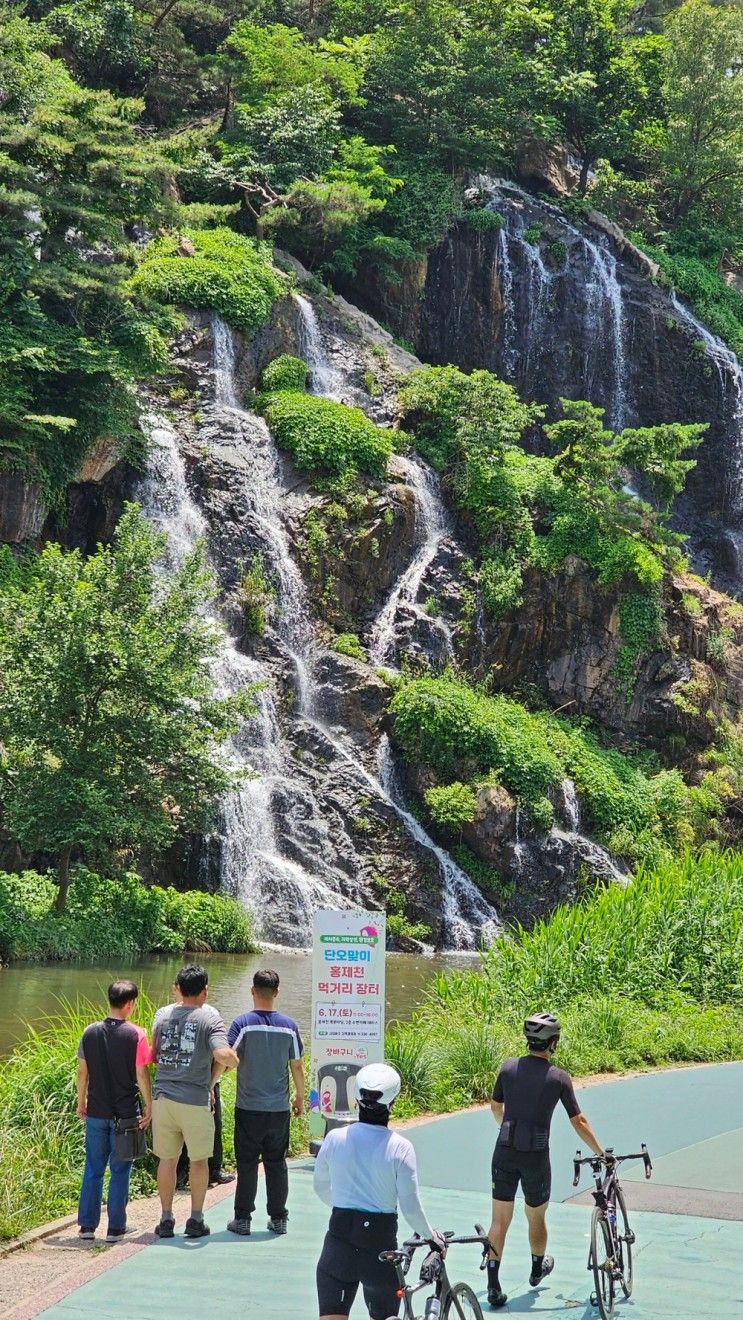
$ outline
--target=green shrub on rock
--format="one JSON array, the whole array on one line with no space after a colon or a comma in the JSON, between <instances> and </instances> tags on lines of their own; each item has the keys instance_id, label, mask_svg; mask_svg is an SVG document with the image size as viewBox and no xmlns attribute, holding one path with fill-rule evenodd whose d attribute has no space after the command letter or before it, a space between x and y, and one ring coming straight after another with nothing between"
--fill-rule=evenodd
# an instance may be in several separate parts
<instances>
[{"instance_id":1,"label":"green shrub on rock","mask_svg":"<svg viewBox=\"0 0 743 1320\"><path fill-rule=\"evenodd\" d=\"M308 366L302 359L290 355L284 354L275 359L262 371L261 382L264 392L289 391L305 392L308 378Z\"/></svg>"},{"instance_id":2,"label":"green shrub on rock","mask_svg":"<svg viewBox=\"0 0 743 1320\"><path fill-rule=\"evenodd\" d=\"M343 633L337 635L332 644L333 650L339 653L360 661L365 661L367 658L366 653L358 637L355 633Z\"/></svg>"},{"instance_id":3,"label":"green shrub on rock","mask_svg":"<svg viewBox=\"0 0 743 1320\"><path fill-rule=\"evenodd\" d=\"M362 473L369 477L384 479L392 449L392 432L375 425L357 408L318 397L285 390L263 396L262 407L268 424L279 446L289 451L299 466L315 474L326 484L351 484Z\"/></svg>"},{"instance_id":4,"label":"green shrub on rock","mask_svg":"<svg viewBox=\"0 0 743 1320\"><path fill-rule=\"evenodd\" d=\"M572 779L584 804L586 829L633 862L645 858L657 860L710 836L723 805L709 778L697 786L687 787L678 771L667 769L651 775L613 747L604 747L590 731L548 711L533 712L506 695L488 696L447 673L443 677L413 679L401 685L390 702L395 719L394 736L409 761L429 766L447 785L426 792L428 807L440 813L454 808L483 776L496 772L500 783L522 802L536 828L548 829L553 819L549 793L558 790L564 778ZM466 766L470 784L458 782Z\"/></svg>"},{"instance_id":5,"label":"green shrub on rock","mask_svg":"<svg viewBox=\"0 0 743 1320\"><path fill-rule=\"evenodd\" d=\"M289 280L272 266L270 247L224 227L210 230L188 231L182 236L172 234L153 240L144 251L139 267L130 282L131 290L143 297L161 302L217 311L233 328L250 333L268 321L275 300L288 291Z\"/></svg>"},{"instance_id":6,"label":"green shrub on rock","mask_svg":"<svg viewBox=\"0 0 743 1320\"><path fill-rule=\"evenodd\" d=\"M436 825L444 829L457 831L465 824L471 822L474 816L476 803L476 793L473 786L456 781L449 784L428 789L424 795L425 801L432 819Z\"/></svg>"}]
</instances>

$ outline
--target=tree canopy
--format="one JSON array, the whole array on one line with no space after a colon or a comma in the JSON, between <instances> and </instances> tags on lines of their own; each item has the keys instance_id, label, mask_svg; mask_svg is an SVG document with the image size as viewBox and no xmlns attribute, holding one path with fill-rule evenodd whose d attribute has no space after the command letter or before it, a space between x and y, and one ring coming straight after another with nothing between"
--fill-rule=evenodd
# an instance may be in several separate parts
<instances>
[{"instance_id":1,"label":"tree canopy","mask_svg":"<svg viewBox=\"0 0 743 1320\"><path fill-rule=\"evenodd\" d=\"M165 540L144 521L136 506L130 504L120 520L113 542L87 558L50 543L24 572L0 586L0 807L4 824L26 849L48 853L58 867L60 909L64 906L71 858L76 851L89 861L111 861L116 851L162 850L181 828L201 829L211 820L219 797L234 783L234 773L218 750L250 708L249 695L223 699L215 697L212 663L223 641L205 608L214 597L214 582L198 548L175 574L164 573L158 563Z\"/></svg>"}]
</instances>

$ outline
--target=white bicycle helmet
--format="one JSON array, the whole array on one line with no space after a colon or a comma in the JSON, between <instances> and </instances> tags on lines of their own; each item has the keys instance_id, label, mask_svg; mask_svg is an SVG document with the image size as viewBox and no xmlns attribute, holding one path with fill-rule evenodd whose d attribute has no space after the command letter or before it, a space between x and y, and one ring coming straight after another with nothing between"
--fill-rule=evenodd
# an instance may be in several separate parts
<instances>
[{"instance_id":1,"label":"white bicycle helmet","mask_svg":"<svg viewBox=\"0 0 743 1320\"><path fill-rule=\"evenodd\" d=\"M355 1080L356 1097L359 1105L369 1107L380 1105L389 1108L401 1089L401 1078L397 1071L387 1063L375 1063L364 1066L356 1075Z\"/></svg>"}]
</instances>

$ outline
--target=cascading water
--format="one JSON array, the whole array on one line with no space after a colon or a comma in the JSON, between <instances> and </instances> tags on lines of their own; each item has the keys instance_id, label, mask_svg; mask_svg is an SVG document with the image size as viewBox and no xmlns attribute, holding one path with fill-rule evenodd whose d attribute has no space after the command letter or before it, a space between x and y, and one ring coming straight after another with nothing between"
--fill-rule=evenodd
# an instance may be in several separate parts
<instances>
[{"instance_id":1,"label":"cascading water","mask_svg":"<svg viewBox=\"0 0 743 1320\"><path fill-rule=\"evenodd\" d=\"M580 804L577 795L574 782L569 778L565 778L562 782L561 787L566 821L571 832L576 833L580 830Z\"/></svg>"},{"instance_id":2,"label":"cascading water","mask_svg":"<svg viewBox=\"0 0 743 1320\"><path fill-rule=\"evenodd\" d=\"M510 181L480 176L477 189L489 198L488 205L505 219L497 239L497 261L503 310L500 341L501 370L528 392L544 351L544 324L554 318L562 306L560 287L564 272L556 265L551 269L545 261L534 221L535 215L546 224L555 224L570 237L576 253L568 258L581 264L581 279L573 288L581 306L574 308L580 323L579 335L572 326L572 338L580 344L582 360L580 377L581 397L596 398L609 361L611 376L607 419L617 431L627 424L625 321L622 289L617 270L617 261L606 238L597 232L595 239L569 223L564 214L551 204L538 200ZM525 271L520 283L515 277L517 263ZM516 290L519 285L521 290L518 309Z\"/></svg>"},{"instance_id":3,"label":"cascading water","mask_svg":"<svg viewBox=\"0 0 743 1320\"><path fill-rule=\"evenodd\" d=\"M501 928L496 915L480 891L444 849L437 846L412 814L407 811L397 777L388 738L384 734L379 745L377 763L379 782L411 835L421 846L434 854L438 863L442 880L442 908L446 946L460 950L474 950L482 943L491 942L500 932Z\"/></svg>"},{"instance_id":4,"label":"cascading water","mask_svg":"<svg viewBox=\"0 0 743 1320\"><path fill-rule=\"evenodd\" d=\"M433 471L415 457L397 459L403 467L407 482L414 495L416 512L416 524L419 529L419 545L410 564L394 585L373 626L369 648L370 659L377 664L394 665L399 637L398 616L403 610L413 615L437 640L431 647L437 661L453 660L453 646L451 630L444 620L427 615L417 599L424 577L434 560L445 537L451 533L437 478Z\"/></svg>"},{"instance_id":5,"label":"cascading water","mask_svg":"<svg viewBox=\"0 0 743 1320\"><path fill-rule=\"evenodd\" d=\"M726 502L728 514L734 520L739 520L743 515L743 369L736 356L721 340L711 333L673 293L671 297L672 305L680 320L693 331L696 339L704 344L707 356L714 365L719 380L723 407L728 416L727 430L730 442L728 453ZM742 539L741 533L730 533Z\"/></svg>"},{"instance_id":6,"label":"cascading water","mask_svg":"<svg viewBox=\"0 0 743 1320\"><path fill-rule=\"evenodd\" d=\"M417 844L433 854L438 864L442 883L442 908L445 948L475 949L479 943L493 938L500 928L496 911L490 907L477 887L445 851L438 847L404 806L386 736L381 740L377 760L377 779L359 764L356 750L349 748L315 716L312 709L313 722L338 755L351 766L370 790L391 806L409 834ZM415 598L423 578L447 532L447 519L434 474L419 461L405 460L416 503L417 519L422 529L420 549L395 585L374 627L373 634L380 652L386 657L394 647L397 610L403 602L419 611ZM300 313L301 343L311 343L318 383L325 379L323 362L326 358L323 340L314 310L305 298L297 298ZM447 629L443 638L451 656L451 636ZM334 382L342 395L344 385L335 375ZM307 307L313 315L307 321Z\"/></svg>"},{"instance_id":7,"label":"cascading water","mask_svg":"<svg viewBox=\"0 0 743 1320\"><path fill-rule=\"evenodd\" d=\"M216 695L224 697L248 685L261 684L255 695L256 713L233 739L231 757L234 767L250 776L223 803L219 828L221 878L224 889L240 896L255 915L259 930L284 944L305 943L314 910L319 905L345 906L348 902L320 876L313 875L281 853L275 830L272 801L276 789L287 784L284 748L269 674L260 664L238 651L231 637L223 631L223 644L214 668ZM167 534L166 563L176 569L208 531L207 522L190 495L176 433L168 420L151 414L141 419L149 441L147 472L137 493L147 519Z\"/></svg>"},{"instance_id":8,"label":"cascading water","mask_svg":"<svg viewBox=\"0 0 743 1320\"><path fill-rule=\"evenodd\" d=\"M342 401L344 397L344 381L340 372L330 365L323 341L317 317L312 303L303 295L295 294L295 300L300 312L299 327L299 352L309 368L311 392L335 401Z\"/></svg>"}]
</instances>

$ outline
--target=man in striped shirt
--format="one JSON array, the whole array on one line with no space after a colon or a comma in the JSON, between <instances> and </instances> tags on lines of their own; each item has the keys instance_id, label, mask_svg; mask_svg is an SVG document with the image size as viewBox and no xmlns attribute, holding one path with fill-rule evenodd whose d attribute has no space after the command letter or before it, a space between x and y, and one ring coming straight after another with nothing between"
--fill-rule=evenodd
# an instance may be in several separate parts
<instances>
[{"instance_id":1,"label":"man in striped shirt","mask_svg":"<svg viewBox=\"0 0 743 1320\"><path fill-rule=\"evenodd\" d=\"M266 1181L268 1228L276 1234L286 1234L288 1185L286 1155L288 1151L291 1113L299 1117L304 1107L303 1046L297 1023L274 1008L279 988L279 975L273 970L260 970L254 974L252 987L253 1009L233 1020L228 1033L229 1044L239 1056L235 1117L235 1148L237 1175L234 1216L228 1225L229 1231L245 1237L250 1234L257 1189L258 1163L263 1162ZM290 1104L289 1071L294 1081L295 1099Z\"/></svg>"}]
</instances>

